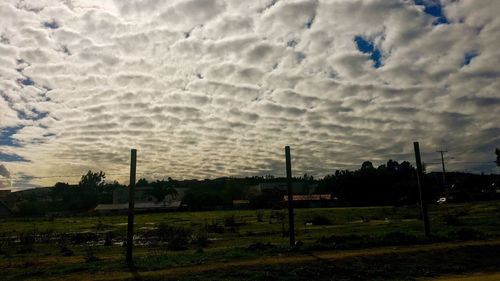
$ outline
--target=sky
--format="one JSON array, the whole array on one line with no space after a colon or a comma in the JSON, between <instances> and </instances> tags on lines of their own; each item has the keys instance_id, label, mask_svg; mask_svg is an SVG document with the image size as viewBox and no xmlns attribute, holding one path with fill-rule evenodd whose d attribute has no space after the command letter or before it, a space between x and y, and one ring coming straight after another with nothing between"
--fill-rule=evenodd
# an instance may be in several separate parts
<instances>
[{"instance_id":1,"label":"sky","mask_svg":"<svg viewBox=\"0 0 500 281\"><path fill-rule=\"evenodd\" d=\"M175 0L100 1L66 0L0 0L0 188L23 188L52 185L58 181L74 183L88 170L107 172L107 179L127 183L131 147L138 150L138 177L157 179L168 177L180 179L228 176L284 175L284 145L291 145L293 174L323 176L339 169L356 169L367 159L378 165L390 160L413 160L413 142L418 141L429 171L440 169L438 150L446 150L447 170L496 173L494 149L500 145L500 0L326 0L322 1L290 0Z\"/></svg>"}]
</instances>

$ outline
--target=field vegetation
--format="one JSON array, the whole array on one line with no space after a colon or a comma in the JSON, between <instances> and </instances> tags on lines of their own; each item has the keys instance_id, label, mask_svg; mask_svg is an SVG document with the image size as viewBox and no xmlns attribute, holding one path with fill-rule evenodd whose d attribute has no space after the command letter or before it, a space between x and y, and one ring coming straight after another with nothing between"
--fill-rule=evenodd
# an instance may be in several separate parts
<instances>
[{"instance_id":1,"label":"field vegetation","mask_svg":"<svg viewBox=\"0 0 500 281\"><path fill-rule=\"evenodd\" d=\"M219 263L250 260L264 257L291 256L317 251L343 251L403 245L426 245L473 240L495 241L500 235L500 206L498 201L491 202L433 205L430 209L431 224L433 236L427 239L423 234L422 224L417 206L295 209L296 236L302 246L291 249L287 246L288 222L286 210L245 210L138 214L135 220L135 271L141 272ZM5 280L62 278L80 273L105 272L128 272L129 268L125 267L123 242L126 235L126 216L81 216L58 218L13 218L0 220L0 266ZM275 265L278 273L287 265ZM258 269L248 269L255 274L260 274ZM450 273L457 271L450 268Z\"/></svg>"}]
</instances>

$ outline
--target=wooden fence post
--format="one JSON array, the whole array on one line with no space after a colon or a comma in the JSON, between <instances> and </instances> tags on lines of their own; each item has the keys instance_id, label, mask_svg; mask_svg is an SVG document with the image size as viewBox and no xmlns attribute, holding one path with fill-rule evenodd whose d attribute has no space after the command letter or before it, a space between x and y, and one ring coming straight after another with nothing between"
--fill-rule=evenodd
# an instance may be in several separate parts
<instances>
[{"instance_id":1,"label":"wooden fence post","mask_svg":"<svg viewBox=\"0 0 500 281\"><path fill-rule=\"evenodd\" d=\"M288 205L289 227L289 233L290 245L292 248L295 244L294 218L293 209L293 198L292 177L291 164L290 147L286 146L285 148L286 164L287 188L288 192Z\"/></svg>"},{"instance_id":2,"label":"wooden fence post","mask_svg":"<svg viewBox=\"0 0 500 281\"><path fill-rule=\"evenodd\" d=\"M419 142L414 142L414 147L417 169L417 184L419 191L420 201L421 213L424 224L424 228L426 237L430 237L430 225L429 221L427 205L426 198L425 186L423 182L423 171L421 161L420 151L419 146Z\"/></svg>"},{"instance_id":3,"label":"wooden fence post","mask_svg":"<svg viewBox=\"0 0 500 281\"><path fill-rule=\"evenodd\" d=\"M134 223L134 208L135 198L134 192L136 180L136 166L137 150L132 148L131 152L130 175L129 191L129 195L128 220L127 231L126 254L126 261L128 265L133 265L133 257L132 253L133 249L133 243L134 229L133 231Z\"/></svg>"}]
</instances>

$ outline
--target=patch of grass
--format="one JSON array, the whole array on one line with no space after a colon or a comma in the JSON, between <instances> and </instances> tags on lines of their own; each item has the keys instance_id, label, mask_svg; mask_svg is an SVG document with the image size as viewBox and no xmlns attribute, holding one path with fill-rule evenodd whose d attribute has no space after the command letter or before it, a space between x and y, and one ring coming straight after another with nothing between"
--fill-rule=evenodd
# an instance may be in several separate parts
<instances>
[{"instance_id":1,"label":"patch of grass","mask_svg":"<svg viewBox=\"0 0 500 281\"><path fill-rule=\"evenodd\" d=\"M221 270L214 270L193 275L178 276L174 280L311 280L413 280L424 277L428 278L446 274L461 274L475 272L497 272L500 261L500 246L473 246L454 249L444 249L410 253L388 254L347 258L333 261L319 259L313 262L307 262L296 264L264 265L245 267L237 267ZM168 279L158 279L153 277L145 280L170 280Z\"/></svg>"},{"instance_id":2,"label":"patch of grass","mask_svg":"<svg viewBox=\"0 0 500 281\"><path fill-rule=\"evenodd\" d=\"M331 220L327 217L323 215L316 215L311 219L311 223L314 225L332 225L332 224Z\"/></svg>"},{"instance_id":3,"label":"patch of grass","mask_svg":"<svg viewBox=\"0 0 500 281\"><path fill-rule=\"evenodd\" d=\"M92 262L96 262L100 260L95 254L93 249L91 248L93 247L85 247L84 252L84 261L88 263Z\"/></svg>"},{"instance_id":4,"label":"patch of grass","mask_svg":"<svg viewBox=\"0 0 500 281\"><path fill-rule=\"evenodd\" d=\"M288 223L286 210L260 210L264 222L259 222L258 216L255 210L183 212L141 214L137 214L135 228L138 239L134 252L137 262L143 260L147 267L158 268L248 258L258 256L270 256L288 253ZM422 223L418 218L419 212L417 206L387 207L338 208L295 209L296 239L305 243L299 251L330 249L354 249L382 245L400 245L432 242L446 240L462 240L481 239L500 236L500 210L498 201L462 204L430 205L431 230L434 236L431 240L424 238ZM48 272L45 276L73 270L89 271L98 266L113 268L123 267L124 248L114 242L123 241L126 233L126 216L104 216L102 217L81 217L53 218L53 221L37 218L19 219L0 219L0 268L10 268L6 276L27 276L35 271L22 272L26 261L33 263L39 275L44 269ZM185 234L188 239L176 252L166 247L176 232ZM100 257L100 261L86 263L82 258L85 254L85 245L92 246L95 256ZM443 217L447 212L458 215L460 225L447 224ZM160 234L153 229L162 223L169 227L163 229L166 237L164 241L157 241ZM329 219L330 223L308 225L304 223L316 217ZM258 244L275 246L264 250L249 251L247 247ZM30 235L34 240L30 250L22 250L21 244L30 245L29 240ZM73 253L73 257L60 249L59 245L66 245ZM24 235L22 244L11 242ZM190 232L178 231L174 229L189 229ZM155 239L156 243L148 243ZM363 222L362 218L369 218Z\"/></svg>"},{"instance_id":5,"label":"patch of grass","mask_svg":"<svg viewBox=\"0 0 500 281\"><path fill-rule=\"evenodd\" d=\"M482 232L475 229L469 228L461 228L450 232L448 236L452 238L452 239L461 240L474 240L483 239L487 237L487 235Z\"/></svg>"}]
</instances>

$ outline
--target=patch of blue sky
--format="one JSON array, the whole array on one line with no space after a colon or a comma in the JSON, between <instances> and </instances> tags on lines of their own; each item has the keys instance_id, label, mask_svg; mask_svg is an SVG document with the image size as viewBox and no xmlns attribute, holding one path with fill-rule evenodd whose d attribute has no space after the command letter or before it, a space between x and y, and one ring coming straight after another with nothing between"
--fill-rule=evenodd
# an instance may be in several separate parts
<instances>
[{"instance_id":1,"label":"patch of blue sky","mask_svg":"<svg viewBox=\"0 0 500 281\"><path fill-rule=\"evenodd\" d=\"M424 7L424 12L429 15L435 17L434 25L445 24L449 24L448 20L444 14L442 5L441 4L440 0L414 0L415 5L422 6Z\"/></svg>"},{"instance_id":2,"label":"patch of blue sky","mask_svg":"<svg viewBox=\"0 0 500 281\"><path fill-rule=\"evenodd\" d=\"M16 154L9 154L1 152L0 153L0 161L5 162L31 162L23 157Z\"/></svg>"},{"instance_id":3,"label":"patch of blue sky","mask_svg":"<svg viewBox=\"0 0 500 281\"><path fill-rule=\"evenodd\" d=\"M22 126L18 126L16 127L11 127L5 128L0 130L0 146L6 145L7 146L11 146L20 147L20 145L11 137L15 134L21 129L24 127Z\"/></svg>"},{"instance_id":4,"label":"patch of blue sky","mask_svg":"<svg viewBox=\"0 0 500 281\"><path fill-rule=\"evenodd\" d=\"M363 53L368 54L370 58L373 62L373 67L378 68L382 66L381 58L382 58L381 52L374 44L374 43L365 38L361 36L355 36L354 41L358 50L362 52Z\"/></svg>"},{"instance_id":5,"label":"patch of blue sky","mask_svg":"<svg viewBox=\"0 0 500 281\"><path fill-rule=\"evenodd\" d=\"M463 66L469 65L474 58L478 56L478 53L474 51L470 51L472 52L467 52L464 56L462 67Z\"/></svg>"}]
</instances>

